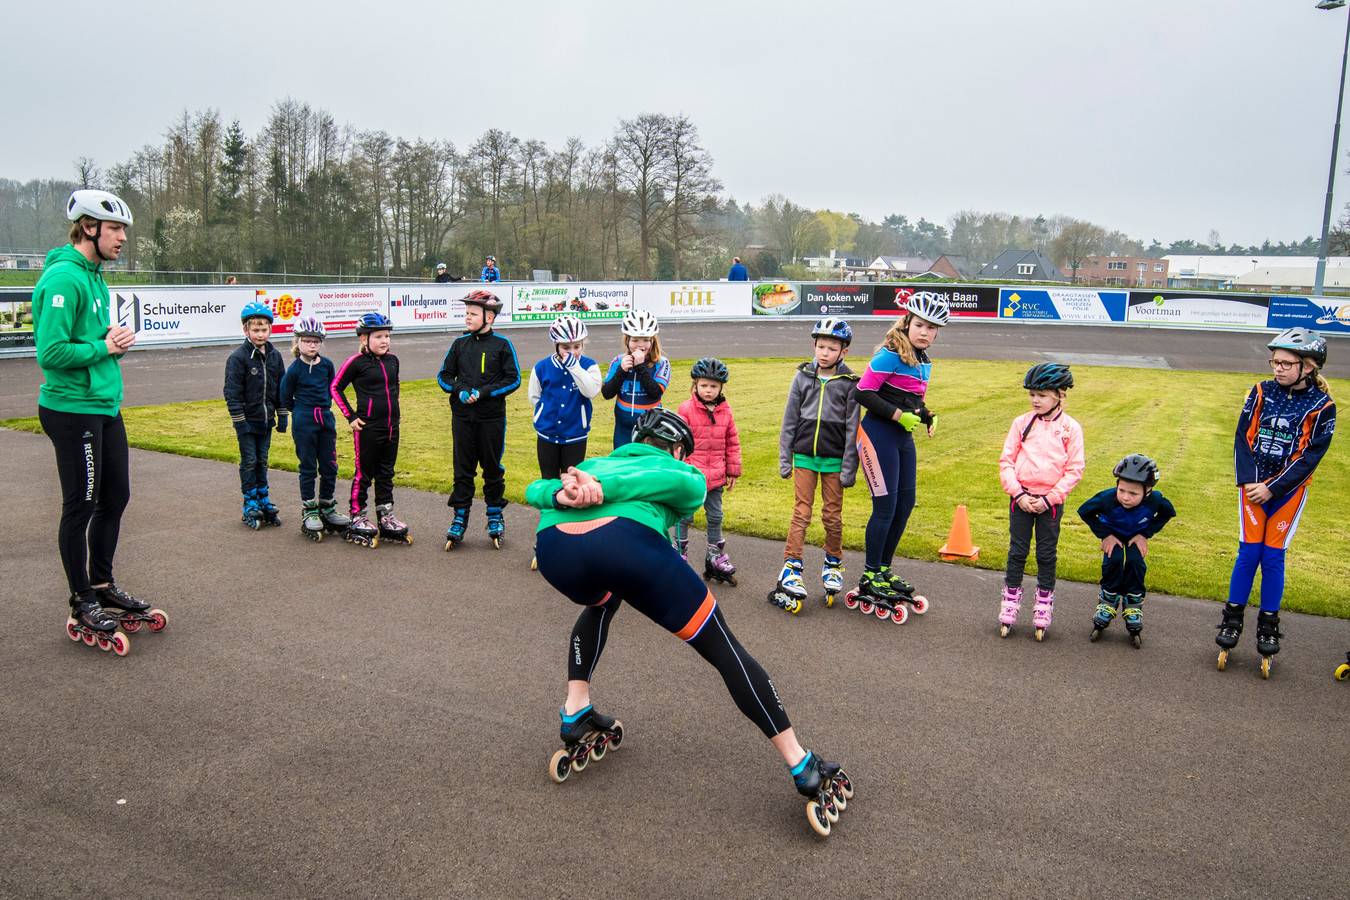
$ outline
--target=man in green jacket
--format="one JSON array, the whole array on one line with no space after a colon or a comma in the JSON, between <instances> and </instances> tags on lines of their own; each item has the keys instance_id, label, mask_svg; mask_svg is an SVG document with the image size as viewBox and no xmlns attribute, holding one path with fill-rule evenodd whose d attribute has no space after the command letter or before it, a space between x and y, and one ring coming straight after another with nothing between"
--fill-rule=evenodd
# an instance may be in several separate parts
<instances>
[{"instance_id":1,"label":"man in green jacket","mask_svg":"<svg viewBox=\"0 0 1350 900\"><path fill-rule=\"evenodd\" d=\"M101 273L101 263L116 259L127 239L126 230L132 223L132 213L123 201L104 190L76 190L67 201L67 216L73 223L69 244L51 251L33 295L32 308L37 360L46 380L39 393L38 410L40 424L54 446L63 499L58 544L69 587L71 612L66 628L73 640L82 636L106 649L119 621L131 620L150 607L114 586L112 568L122 514L130 498L128 445L120 410L123 393L119 359L136 342L136 332L115 322L109 291ZM125 638L119 634L113 647L124 654Z\"/></svg>"},{"instance_id":2,"label":"man in green jacket","mask_svg":"<svg viewBox=\"0 0 1350 900\"><path fill-rule=\"evenodd\" d=\"M825 835L853 790L838 766L801 747L772 682L758 662L745 651L729 629L711 592L666 538L670 528L702 506L706 490L704 476L684 460L695 448L689 426L675 413L659 408L643 413L633 428L633 442L604 457L587 459L558 479L537 480L526 489L528 502L542 511L537 538L538 569L549 583L583 609L573 629L568 656L568 681L560 735L566 747L555 755L550 772L557 782L622 741L622 723L595 711L590 701L590 679L604 646L611 620L624 601L686 642L718 670L739 709L761 729L785 759L799 791L808 798L808 821Z\"/></svg>"}]
</instances>

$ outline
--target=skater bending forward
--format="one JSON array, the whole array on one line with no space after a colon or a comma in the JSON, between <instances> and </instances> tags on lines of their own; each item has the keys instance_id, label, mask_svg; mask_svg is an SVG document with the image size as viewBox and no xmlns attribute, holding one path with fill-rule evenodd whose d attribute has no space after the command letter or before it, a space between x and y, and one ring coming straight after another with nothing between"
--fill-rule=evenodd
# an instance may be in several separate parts
<instances>
[{"instance_id":1,"label":"skater bending forward","mask_svg":"<svg viewBox=\"0 0 1350 900\"><path fill-rule=\"evenodd\" d=\"M633 429L633 441L605 457L589 458L557 479L537 480L527 489L528 502L542 511L537 540L539 571L552 586L584 608L575 623L568 648L567 698L561 710L561 737L568 748L616 726L613 718L596 712L591 704L590 681L605 644L611 621L624 601L685 642L718 670L739 709L767 736L784 759L801 794L815 798L807 811L814 828L825 834L850 790L838 766L801 747L770 678L733 636L711 592L665 537L671 526L700 507L707 489L703 474L684 461L695 447L692 432L678 414L659 408L640 415Z\"/></svg>"}]
</instances>

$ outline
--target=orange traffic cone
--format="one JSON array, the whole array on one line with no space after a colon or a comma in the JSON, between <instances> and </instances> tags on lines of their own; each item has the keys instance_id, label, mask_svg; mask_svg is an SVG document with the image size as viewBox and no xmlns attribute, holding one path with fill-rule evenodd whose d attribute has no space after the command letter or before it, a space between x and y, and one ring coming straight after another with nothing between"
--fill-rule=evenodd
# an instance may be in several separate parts
<instances>
[{"instance_id":1,"label":"orange traffic cone","mask_svg":"<svg viewBox=\"0 0 1350 900\"><path fill-rule=\"evenodd\" d=\"M939 551L941 559L950 561L963 558L973 561L978 559L979 547L973 546L968 519L967 509L965 505L957 505L947 543Z\"/></svg>"}]
</instances>

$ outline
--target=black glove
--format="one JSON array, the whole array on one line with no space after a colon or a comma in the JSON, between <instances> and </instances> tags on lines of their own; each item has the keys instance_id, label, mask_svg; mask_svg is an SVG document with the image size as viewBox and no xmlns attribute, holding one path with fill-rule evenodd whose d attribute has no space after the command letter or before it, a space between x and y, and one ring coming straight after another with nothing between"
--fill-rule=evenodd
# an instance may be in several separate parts
<instances>
[{"instance_id":1,"label":"black glove","mask_svg":"<svg viewBox=\"0 0 1350 900\"><path fill-rule=\"evenodd\" d=\"M277 432L285 434L287 431L289 416L283 412L279 412L277 416Z\"/></svg>"}]
</instances>

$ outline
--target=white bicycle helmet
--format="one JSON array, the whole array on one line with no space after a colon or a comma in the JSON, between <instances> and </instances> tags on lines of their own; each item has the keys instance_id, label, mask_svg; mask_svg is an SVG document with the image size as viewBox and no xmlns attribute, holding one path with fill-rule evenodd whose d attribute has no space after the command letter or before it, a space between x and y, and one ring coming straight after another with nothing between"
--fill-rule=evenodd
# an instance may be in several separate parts
<instances>
[{"instance_id":1,"label":"white bicycle helmet","mask_svg":"<svg viewBox=\"0 0 1350 900\"><path fill-rule=\"evenodd\" d=\"M653 314L645 310L631 310L623 316L621 327L622 334L631 337L653 337L657 335L659 330L659 323Z\"/></svg>"},{"instance_id":2,"label":"white bicycle helmet","mask_svg":"<svg viewBox=\"0 0 1350 900\"><path fill-rule=\"evenodd\" d=\"M934 325L943 326L948 325L950 314L948 303L938 295L927 291L913 293L907 304L907 309L909 313Z\"/></svg>"},{"instance_id":3,"label":"white bicycle helmet","mask_svg":"<svg viewBox=\"0 0 1350 900\"><path fill-rule=\"evenodd\" d=\"M585 340L589 334L584 322L575 316L571 315L563 315L554 320L548 332L550 340L555 344L568 343Z\"/></svg>"},{"instance_id":4,"label":"white bicycle helmet","mask_svg":"<svg viewBox=\"0 0 1350 900\"><path fill-rule=\"evenodd\" d=\"M316 338L322 340L326 338L325 326L316 317L304 317L297 321L293 327L293 335L298 338Z\"/></svg>"},{"instance_id":5,"label":"white bicycle helmet","mask_svg":"<svg viewBox=\"0 0 1350 900\"><path fill-rule=\"evenodd\" d=\"M83 214L98 220L119 222L131 227L133 219L130 209L120 198L106 191L94 189L81 189L73 192L67 201L66 212L69 221L77 221Z\"/></svg>"}]
</instances>

